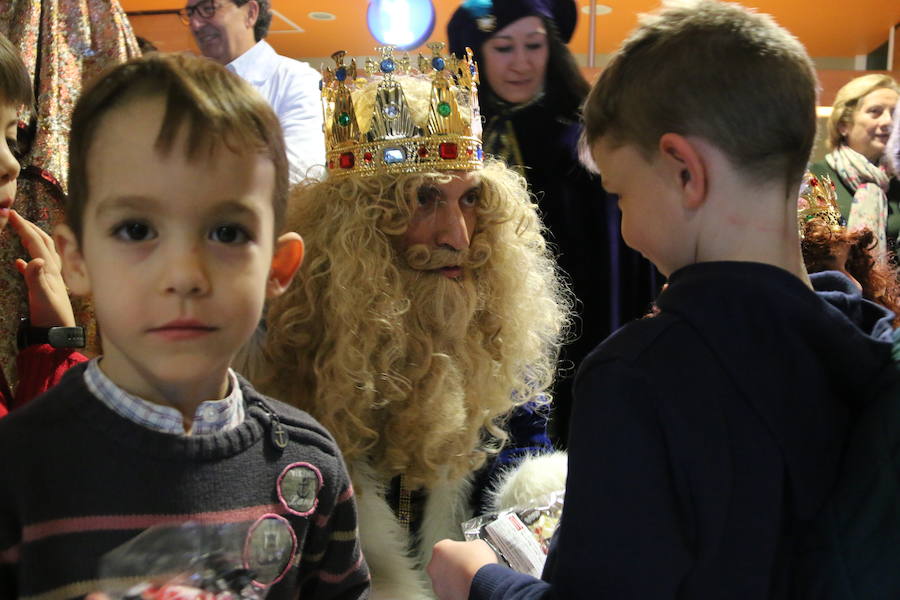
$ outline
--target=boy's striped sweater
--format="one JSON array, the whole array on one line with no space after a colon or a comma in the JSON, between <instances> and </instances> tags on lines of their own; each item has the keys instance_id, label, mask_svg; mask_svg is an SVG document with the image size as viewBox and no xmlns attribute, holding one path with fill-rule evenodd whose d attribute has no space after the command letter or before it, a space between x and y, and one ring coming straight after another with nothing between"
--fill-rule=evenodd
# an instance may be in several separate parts
<instances>
[{"instance_id":1,"label":"boy's striped sweater","mask_svg":"<svg viewBox=\"0 0 900 600\"><path fill-rule=\"evenodd\" d=\"M246 405L246 421L236 429L209 436L179 436L150 431L116 415L92 395L84 384L83 366L74 367L53 390L0 421L0 452L4 465L0 472L0 597L51 600L76 598L109 585L98 577L99 558L153 525L195 522L246 527L245 547L239 550L248 566L271 585L267 598L360 598L368 596L369 573L358 543L355 499L343 460L331 436L308 414L260 395L246 381L240 380Z\"/></svg>"}]
</instances>

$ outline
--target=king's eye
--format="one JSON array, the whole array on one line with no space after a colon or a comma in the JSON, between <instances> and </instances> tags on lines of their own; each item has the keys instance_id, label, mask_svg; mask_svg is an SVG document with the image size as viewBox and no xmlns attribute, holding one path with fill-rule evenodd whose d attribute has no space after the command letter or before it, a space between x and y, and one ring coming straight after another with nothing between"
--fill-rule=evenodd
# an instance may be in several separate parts
<instances>
[{"instance_id":1,"label":"king's eye","mask_svg":"<svg viewBox=\"0 0 900 600\"><path fill-rule=\"evenodd\" d=\"M478 205L480 198L480 192L477 190L473 190L466 194L463 198L462 203L467 206L474 206Z\"/></svg>"},{"instance_id":2,"label":"king's eye","mask_svg":"<svg viewBox=\"0 0 900 600\"><path fill-rule=\"evenodd\" d=\"M440 197L440 191L435 186L429 185L424 185L417 190L417 201L419 205L424 206L439 199Z\"/></svg>"}]
</instances>

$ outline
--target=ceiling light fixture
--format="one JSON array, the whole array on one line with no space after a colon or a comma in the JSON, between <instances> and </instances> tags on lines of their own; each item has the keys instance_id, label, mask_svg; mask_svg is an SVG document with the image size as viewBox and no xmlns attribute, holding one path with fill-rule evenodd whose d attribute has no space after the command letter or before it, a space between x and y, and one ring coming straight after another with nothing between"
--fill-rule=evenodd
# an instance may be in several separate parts
<instances>
[{"instance_id":1,"label":"ceiling light fixture","mask_svg":"<svg viewBox=\"0 0 900 600\"><path fill-rule=\"evenodd\" d=\"M367 25L373 37L382 45L392 45L401 50L409 50L420 46L433 32L435 24L435 9L431 0L371 0L367 10Z\"/></svg>"},{"instance_id":2,"label":"ceiling light fixture","mask_svg":"<svg viewBox=\"0 0 900 600\"><path fill-rule=\"evenodd\" d=\"M595 15L598 16L608 14L612 12L612 7L602 4L595 4ZM581 11L585 14L590 14L590 5L581 7Z\"/></svg>"}]
</instances>

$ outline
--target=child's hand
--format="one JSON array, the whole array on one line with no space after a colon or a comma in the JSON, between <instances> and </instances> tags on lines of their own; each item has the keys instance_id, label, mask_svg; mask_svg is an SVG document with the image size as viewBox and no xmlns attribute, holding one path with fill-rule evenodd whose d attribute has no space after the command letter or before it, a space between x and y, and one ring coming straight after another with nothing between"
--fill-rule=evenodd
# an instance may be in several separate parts
<instances>
[{"instance_id":1,"label":"child's hand","mask_svg":"<svg viewBox=\"0 0 900 600\"><path fill-rule=\"evenodd\" d=\"M484 541L478 540L467 542L459 542L445 539L435 544L431 559L426 570L432 581L433 589L440 600L466 600L469 596L472 581L477 571L484 565L498 562L494 552Z\"/></svg>"},{"instance_id":2,"label":"child's hand","mask_svg":"<svg viewBox=\"0 0 900 600\"><path fill-rule=\"evenodd\" d=\"M21 259L16 259L16 268L24 276L28 291L29 312L31 324L36 327L75 326L75 321L73 312L61 271L61 260L52 238L37 226L19 215L15 210L11 210L9 222L18 234L24 247L32 258L27 262Z\"/></svg>"}]
</instances>

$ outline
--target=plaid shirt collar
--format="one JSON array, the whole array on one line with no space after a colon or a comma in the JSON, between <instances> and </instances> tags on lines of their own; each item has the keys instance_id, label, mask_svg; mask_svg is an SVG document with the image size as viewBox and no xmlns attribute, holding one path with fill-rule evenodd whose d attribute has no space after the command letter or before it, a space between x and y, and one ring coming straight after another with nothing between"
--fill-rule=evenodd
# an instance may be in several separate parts
<instances>
[{"instance_id":1,"label":"plaid shirt collar","mask_svg":"<svg viewBox=\"0 0 900 600\"><path fill-rule=\"evenodd\" d=\"M89 362L84 374L85 383L91 392L109 408L121 416L137 424L152 430L177 435L208 435L231 430L243 423L245 416L243 396L236 377L232 369L228 370L230 392L225 399L200 402L196 410L190 431L185 432L182 414L176 408L152 403L127 392L110 380L99 367L99 359L95 358Z\"/></svg>"}]
</instances>

